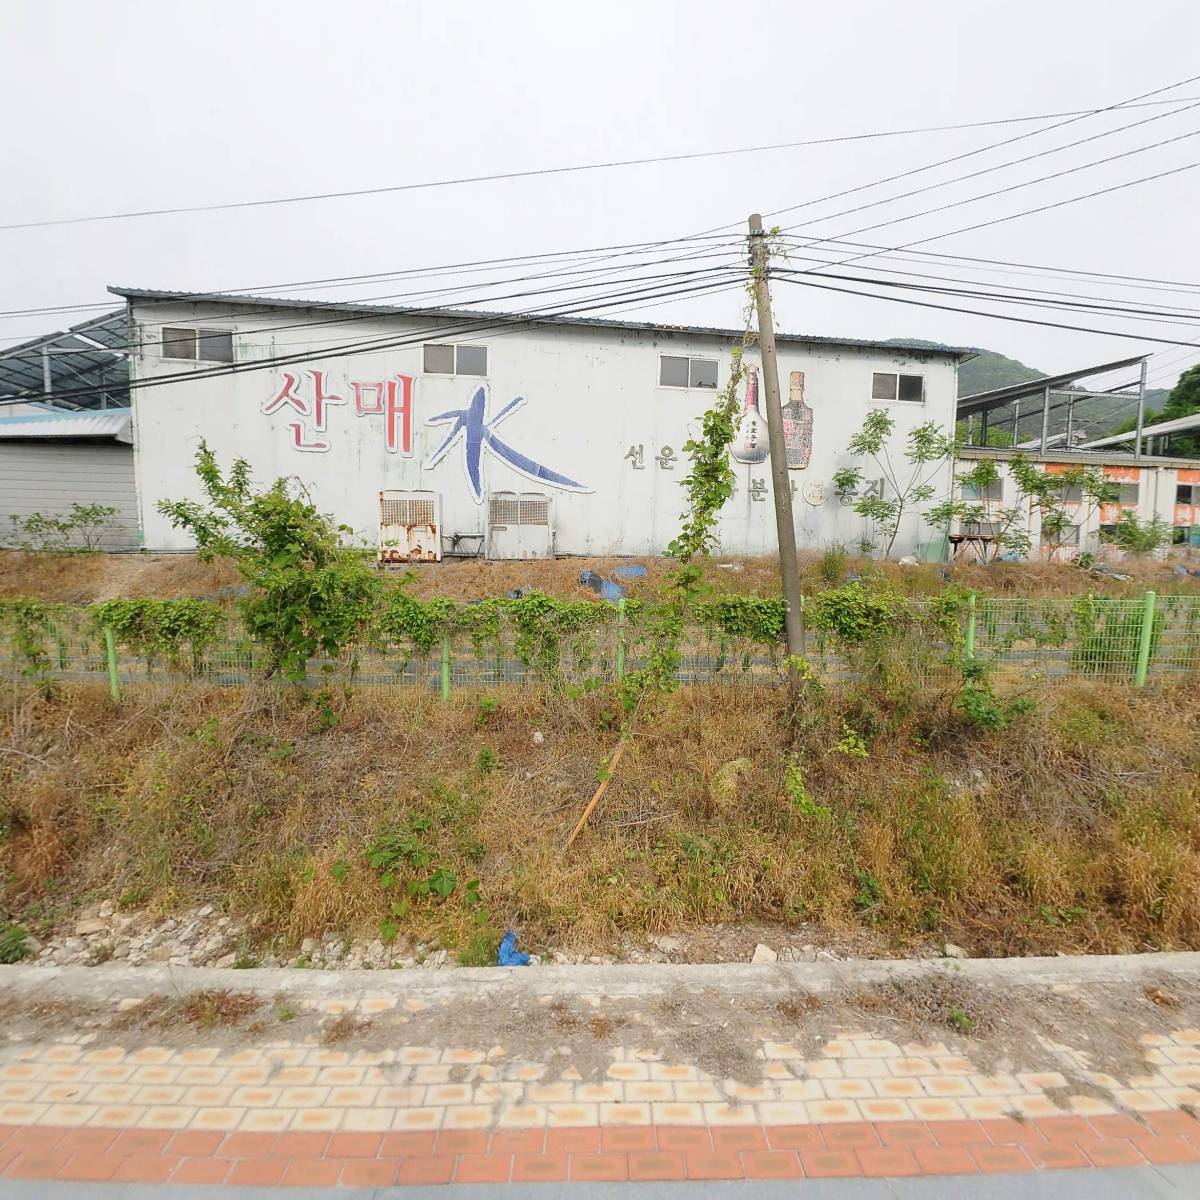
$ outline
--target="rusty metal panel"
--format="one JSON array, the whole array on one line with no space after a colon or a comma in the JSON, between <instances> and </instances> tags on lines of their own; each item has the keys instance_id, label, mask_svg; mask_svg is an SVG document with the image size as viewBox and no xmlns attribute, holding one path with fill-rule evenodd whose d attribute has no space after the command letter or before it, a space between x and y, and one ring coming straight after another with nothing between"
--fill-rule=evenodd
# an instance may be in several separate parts
<instances>
[{"instance_id":1,"label":"rusty metal panel","mask_svg":"<svg viewBox=\"0 0 1200 1200\"><path fill-rule=\"evenodd\" d=\"M380 509L379 562L386 563L441 561L441 534L440 495L431 492L380 491Z\"/></svg>"}]
</instances>

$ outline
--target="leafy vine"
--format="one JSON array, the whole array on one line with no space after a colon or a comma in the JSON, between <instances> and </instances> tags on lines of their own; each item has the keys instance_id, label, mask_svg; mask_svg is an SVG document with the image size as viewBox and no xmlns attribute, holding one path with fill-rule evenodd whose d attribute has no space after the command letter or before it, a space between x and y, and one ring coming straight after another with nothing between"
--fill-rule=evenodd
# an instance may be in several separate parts
<instances>
[{"instance_id":1,"label":"leafy vine","mask_svg":"<svg viewBox=\"0 0 1200 1200\"><path fill-rule=\"evenodd\" d=\"M92 613L97 627L112 629L116 640L143 655L150 664L162 657L173 669L182 669L186 660L195 674L201 670L204 652L214 643L223 624L223 611L217 604L197 599L136 599L112 599L93 606Z\"/></svg>"}]
</instances>

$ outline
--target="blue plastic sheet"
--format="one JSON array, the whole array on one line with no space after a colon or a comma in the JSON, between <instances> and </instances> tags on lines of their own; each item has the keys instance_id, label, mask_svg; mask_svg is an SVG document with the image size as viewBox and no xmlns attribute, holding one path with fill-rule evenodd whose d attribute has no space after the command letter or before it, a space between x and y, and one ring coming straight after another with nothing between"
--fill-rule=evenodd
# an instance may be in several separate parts
<instances>
[{"instance_id":1,"label":"blue plastic sheet","mask_svg":"<svg viewBox=\"0 0 1200 1200\"><path fill-rule=\"evenodd\" d=\"M497 954L497 963L501 966L517 966L528 965L530 958L528 953L517 950L517 935L511 930L505 934L500 943Z\"/></svg>"}]
</instances>

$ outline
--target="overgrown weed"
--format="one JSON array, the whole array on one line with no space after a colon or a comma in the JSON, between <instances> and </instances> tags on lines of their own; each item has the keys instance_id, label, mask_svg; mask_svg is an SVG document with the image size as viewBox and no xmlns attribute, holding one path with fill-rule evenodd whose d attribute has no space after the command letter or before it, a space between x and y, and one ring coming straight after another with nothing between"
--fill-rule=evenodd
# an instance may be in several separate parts
<instances>
[{"instance_id":1,"label":"overgrown weed","mask_svg":"<svg viewBox=\"0 0 1200 1200\"><path fill-rule=\"evenodd\" d=\"M310 704L269 689L137 688L116 708L101 688L69 686L53 704L20 692L0 710L0 743L31 754L0 757L0 904L35 930L70 914L60 897L108 894L160 912L213 901L288 945L329 931L373 937L390 921L398 938L444 946L467 964L491 963L502 931L517 926L527 949L546 944L596 952L630 936L720 922L818 922L844 930L867 924L897 943L933 933L983 953L1200 947L1200 700L1190 680L1139 691L1090 681L1044 687L1035 712L1016 715L1004 731L974 728L930 682L899 700L888 685L832 685L790 726L782 689L721 685L693 686L657 699L654 720L642 723L583 837L566 853L561 845L592 790L613 738L602 717L615 703L606 687L569 697L550 690L512 689L480 731L478 698L465 693L446 705L417 691L363 689L339 698L337 726L323 730ZM370 865L369 850L385 830L410 832L421 854L399 860L389 880ZM708 782L732 760L743 760L719 806L710 799ZM808 806L788 794L789 763L800 763ZM839 749L849 727L870 751L866 758ZM532 729L553 730L554 754L531 744ZM480 772L476 755L485 743L496 754L493 769Z\"/></svg>"}]
</instances>

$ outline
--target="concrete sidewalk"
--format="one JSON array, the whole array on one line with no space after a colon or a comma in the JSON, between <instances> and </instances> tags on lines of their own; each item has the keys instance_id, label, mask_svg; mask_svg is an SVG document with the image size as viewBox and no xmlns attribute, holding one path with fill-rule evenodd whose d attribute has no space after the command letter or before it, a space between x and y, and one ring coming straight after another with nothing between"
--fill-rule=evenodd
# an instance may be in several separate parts
<instances>
[{"instance_id":1,"label":"concrete sidewalk","mask_svg":"<svg viewBox=\"0 0 1200 1200\"><path fill-rule=\"evenodd\" d=\"M214 971L185 968L0 968L0 1184L0 1198L61 1181L83 1197L83 1186L160 1184L179 1197L202 1185L358 1189L451 1185L455 1196L485 1183L494 1197L513 1185L608 1187L636 1179L653 1190L684 1179L714 1195L735 1180L746 1194L803 1177L813 1195L982 1195L987 1175L1022 1173L1022 1196L1069 1167L1097 1194L1179 1195L1171 1170L1200 1163L1200 954L948 962L838 962L724 966L558 967L421 972ZM1128 1168L1139 1192L1104 1192ZM924 1176L924 1191L906 1193L905 1176Z\"/></svg>"},{"instance_id":2,"label":"concrete sidewalk","mask_svg":"<svg viewBox=\"0 0 1200 1200\"><path fill-rule=\"evenodd\" d=\"M1200 1166L1109 1170L1102 1174L1052 1171L1022 1178L1019 1185L1021 1200L1180 1200L1200 1195ZM811 1180L804 1183L804 1200L1011 1200L1014 1193L1014 1178L1002 1175L968 1178L933 1178L886 1180ZM0 1200L235 1200L246 1195L243 1189L194 1185L94 1184L0 1181ZM754 1183L720 1181L704 1183L641 1183L632 1195L630 1184L591 1184L587 1189L588 1200L794 1200L796 1184L762 1180ZM384 1200L401 1195L407 1200L529 1200L571 1200L579 1195L578 1185L539 1184L532 1191L527 1185L496 1184L417 1187L405 1189L339 1189L338 1200ZM255 1200L328 1200L328 1189L294 1188L262 1188L253 1193Z\"/></svg>"}]
</instances>

